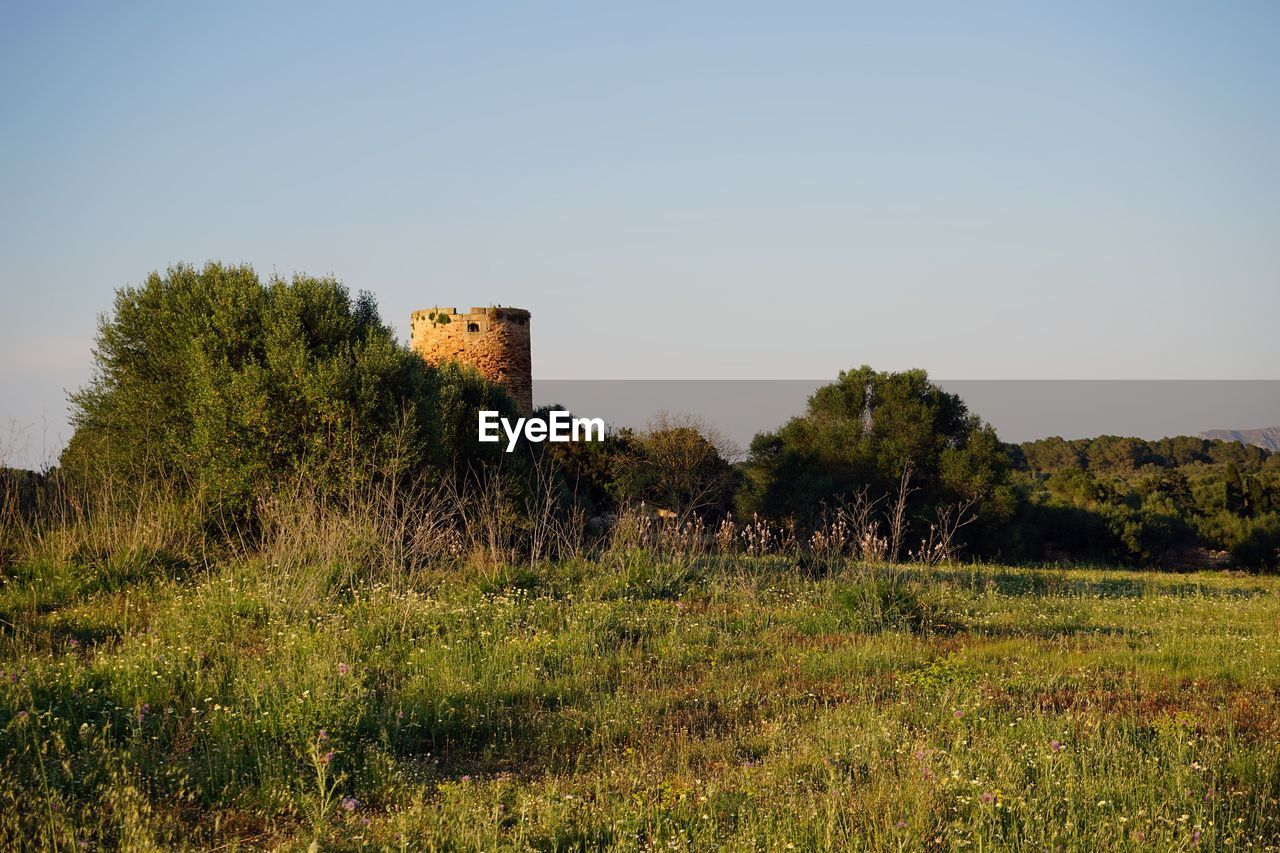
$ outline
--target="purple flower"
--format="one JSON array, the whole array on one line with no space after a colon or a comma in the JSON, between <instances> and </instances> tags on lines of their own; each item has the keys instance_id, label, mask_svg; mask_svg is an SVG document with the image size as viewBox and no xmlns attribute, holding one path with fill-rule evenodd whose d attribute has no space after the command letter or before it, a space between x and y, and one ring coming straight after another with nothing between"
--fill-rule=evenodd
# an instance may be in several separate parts
<instances>
[{"instance_id":1,"label":"purple flower","mask_svg":"<svg viewBox=\"0 0 1280 853\"><path fill-rule=\"evenodd\" d=\"M397 720L402 720L404 717L404 711L401 709L397 711Z\"/></svg>"},{"instance_id":2,"label":"purple flower","mask_svg":"<svg viewBox=\"0 0 1280 853\"><path fill-rule=\"evenodd\" d=\"M348 674L349 668L346 663L338 663L338 670L339 674L344 676Z\"/></svg>"},{"instance_id":3,"label":"purple flower","mask_svg":"<svg viewBox=\"0 0 1280 853\"><path fill-rule=\"evenodd\" d=\"M320 760L322 764L329 764L333 759L334 755L334 751L330 751L321 756Z\"/></svg>"},{"instance_id":4,"label":"purple flower","mask_svg":"<svg viewBox=\"0 0 1280 853\"><path fill-rule=\"evenodd\" d=\"M953 716L958 719L964 717L964 710L958 709L953 712Z\"/></svg>"},{"instance_id":5,"label":"purple flower","mask_svg":"<svg viewBox=\"0 0 1280 853\"><path fill-rule=\"evenodd\" d=\"M1191 843L1195 844L1199 841L1202 835L1202 830L1197 829L1192 832L1190 839Z\"/></svg>"},{"instance_id":6,"label":"purple flower","mask_svg":"<svg viewBox=\"0 0 1280 853\"><path fill-rule=\"evenodd\" d=\"M343 809L349 812L353 812L358 806L358 800L353 797L346 797L341 800L340 804Z\"/></svg>"},{"instance_id":7,"label":"purple flower","mask_svg":"<svg viewBox=\"0 0 1280 853\"><path fill-rule=\"evenodd\" d=\"M464 783L469 782L471 779L470 775L462 775L464 776L460 777L460 781Z\"/></svg>"},{"instance_id":8,"label":"purple flower","mask_svg":"<svg viewBox=\"0 0 1280 853\"><path fill-rule=\"evenodd\" d=\"M986 805L989 805L995 802L996 798L992 792L988 791L984 791L979 798L982 803Z\"/></svg>"},{"instance_id":9,"label":"purple flower","mask_svg":"<svg viewBox=\"0 0 1280 853\"><path fill-rule=\"evenodd\" d=\"M326 729L320 729L318 735L318 740L323 742L327 740L329 736Z\"/></svg>"},{"instance_id":10,"label":"purple flower","mask_svg":"<svg viewBox=\"0 0 1280 853\"><path fill-rule=\"evenodd\" d=\"M1051 741L1050 745L1050 749L1055 753L1060 751L1063 749L1063 745L1056 739Z\"/></svg>"}]
</instances>

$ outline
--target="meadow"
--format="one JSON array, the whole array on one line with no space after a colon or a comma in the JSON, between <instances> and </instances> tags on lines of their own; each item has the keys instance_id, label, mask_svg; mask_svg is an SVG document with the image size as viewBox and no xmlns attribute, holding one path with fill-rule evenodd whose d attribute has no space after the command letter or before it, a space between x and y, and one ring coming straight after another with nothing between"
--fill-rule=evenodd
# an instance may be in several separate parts
<instances>
[{"instance_id":1,"label":"meadow","mask_svg":"<svg viewBox=\"0 0 1280 853\"><path fill-rule=\"evenodd\" d=\"M971 564L898 565L643 545L619 540L578 556L522 562L464 556L407 565L382 531L327 516L283 525L253 543L207 551L176 515L155 512L114 521L110 532L83 525L25 533L9 528L0 600L0 845L7 849L875 849L1277 849L1280 841L1280 579L1235 573L1170 573Z\"/></svg>"}]
</instances>

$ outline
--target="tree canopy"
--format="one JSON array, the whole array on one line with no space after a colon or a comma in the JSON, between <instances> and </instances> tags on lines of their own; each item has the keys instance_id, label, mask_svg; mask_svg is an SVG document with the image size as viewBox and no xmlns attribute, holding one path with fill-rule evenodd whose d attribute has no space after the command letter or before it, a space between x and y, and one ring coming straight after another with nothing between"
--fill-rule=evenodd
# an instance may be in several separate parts
<instances>
[{"instance_id":1,"label":"tree canopy","mask_svg":"<svg viewBox=\"0 0 1280 853\"><path fill-rule=\"evenodd\" d=\"M63 468L84 474L111 472L127 480L160 476L178 480L218 507L243 509L254 496L303 467L316 481L332 485L389 465L400 470L446 465L482 450L475 441L462 441L474 431L474 415L465 416L480 406L514 412L507 395L463 367L435 371L397 342L367 292L353 298L338 280L300 275L261 282L252 268L211 263L199 270L182 264L117 292L112 315L101 317L95 350L96 372L90 384L72 397L75 434L62 458Z\"/></svg>"},{"instance_id":2,"label":"tree canopy","mask_svg":"<svg viewBox=\"0 0 1280 853\"><path fill-rule=\"evenodd\" d=\"M1012 498L1005 484L1009 465L1008 455L991 427L969 412L962 400L930 382L925 371L879 372L866 366L841 373L837 381L819 389L809 398L805 413L792 419L777 431L760 434L753 440L745 467L745 485L739 500L741 510L773 517L793 517L802 522L811 521L827 506L865 491L872 500L887 498L898 490L905 470L910 474L914 515L923 515L945 503L978 500L983 504L982 517L993 520L1007 516Z\"/></svg>"}]
</instances>

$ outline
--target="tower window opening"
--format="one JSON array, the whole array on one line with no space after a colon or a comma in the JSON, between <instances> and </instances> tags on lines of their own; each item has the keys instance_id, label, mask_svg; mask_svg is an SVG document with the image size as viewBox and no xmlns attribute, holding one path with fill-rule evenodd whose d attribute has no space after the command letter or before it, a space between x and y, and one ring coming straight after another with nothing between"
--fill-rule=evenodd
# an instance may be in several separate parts
<instances>
[{"instance_id":1,"label":"tower window opening","mask_svg":"<svg viewBox=\"0 0 1280 853\"><path fill-rule=\"evenodd\" d=\"M479 324L472 322L473 323L468 323L467 330L469 332L479 332L480 328Z\"/></svg>"}]
</instances>

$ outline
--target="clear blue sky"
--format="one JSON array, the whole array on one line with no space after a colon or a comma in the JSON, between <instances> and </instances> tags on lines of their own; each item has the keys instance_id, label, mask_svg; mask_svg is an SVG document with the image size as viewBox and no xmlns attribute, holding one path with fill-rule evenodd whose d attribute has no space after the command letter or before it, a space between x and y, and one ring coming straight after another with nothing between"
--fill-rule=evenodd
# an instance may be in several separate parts
<instances>
[{"instance_id":1,"label":"clear blue sky","mask_svg":"<svg viewBox=\"0 0 1280 853\"><path fill-rule=\"evenodd\" d=\"M65 438L63 392L88 378L93 325L116 289L177 261L249 261L260 271L328 273L377 295L383 313L404 335L410 310L435 304L515 304L533 310L535 372L542 377L826 377L863 362L886 370L919 366L942 378L1280 378L1280 3L599 4L87 4L4 2L0 40L0 418L35 426L49 444Z\"/></svg>"}]
</instances>

